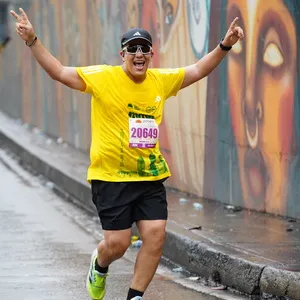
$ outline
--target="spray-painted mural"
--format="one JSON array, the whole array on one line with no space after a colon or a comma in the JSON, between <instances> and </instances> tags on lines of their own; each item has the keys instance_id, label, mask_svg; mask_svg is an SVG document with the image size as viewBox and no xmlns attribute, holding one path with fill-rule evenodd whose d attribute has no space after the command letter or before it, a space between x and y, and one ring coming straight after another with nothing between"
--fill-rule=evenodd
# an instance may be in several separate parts
<instances>
[{"instance_id":1,"label":"spray-painted mural","mask_svg":"<svg viewBox=\"0 0 300 300\"><path fill-rule=\"evenodd\" d=\"M229 56L227 69L229 104L233 131L235 142L239 146L237 152L242 192L247 206L278 212L284 211L286 206L289 171L291 156L293 149L293 133L295 124L293 115L295 94L294 90L296 78L297 44L296 29L292 17L283 1L273 1L271 10L266 1L228 1L227 15L229 19L238 13L247 33L247 39L235 47Z\"/></svg>"},{"instance_id":2,"label":"spray-painted mural","mask_svg":"<svg viewBox=\"0 0 300 300\"><path fill-rule=\"evenodd\" d=\"M297 0L95 0L88 1L74 0L55 0L27 1L25 7L38 35L49 50L65 65L120 64L120 37L123 31L133 27L143 27L151 33L154 47L153 67L179 67L192 64L216 47L232 19L238 16L245 33L245 39L234 46L226 58L217 69L206 78L182 91L177 96L168 100L165 109L164 121L161 126L161 143L162 151L172 169L172 177L166 182L170 186L195 195L257 210L300 218L299 139L299 86L298 59L300 19L300 5ZM88 152L90 139L90 105L88 97L52 81L31 57L30 50L24 46L15 34L11 32L11 40L2 50L0 60L1 95L10 100L0 100L0 109L17 118L38 127L54 137L60 137L77 148ZM13 31L12 19L8 26Z\"/></svg>"},{"instance_id":3,"label":"spray-painted mural","mask_svg":"<svg viewBox=\"0 0 300 300\"><path fill-rule=\"evenodd\" d=\"M228 201L238 203L238 199L243 199L243 205L250 208L281 214L295 214L299 216L300 201L299 196L299 145L298 130L299 126L298 57L298 34L299 22L296 17L299 12L299 2L278 0L270 5L270 1L228 0L226 7L226 21L230 22L231 16L239 16L241 24L245 31L245 39L234 47L228 56L226 67L220 69L220 78L224 81L219 83L222 95L219 96L218 117L222 122L218 121L217 163L215 184L216 198L225 197L226 192ZM232 126L224 126L227 122Z\"/></svg>"}]
</instances>

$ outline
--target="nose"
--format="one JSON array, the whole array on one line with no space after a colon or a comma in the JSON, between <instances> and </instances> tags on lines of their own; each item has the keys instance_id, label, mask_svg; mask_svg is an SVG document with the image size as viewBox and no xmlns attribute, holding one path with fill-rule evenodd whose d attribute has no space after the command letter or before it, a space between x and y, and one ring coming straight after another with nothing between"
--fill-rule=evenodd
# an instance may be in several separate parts
<instances>
[{"instance_id":1,"label":"nose","mask_svg":"<svg viewBox=\"0 0 300 300\"><path fill-rule=\"evenodd\" d=\"M135 55L138 56L143 56L143 54L141 48L138 48L138 49Z\"/></svg>"},{"instance_id":2,"label":"nose","mask_svg":"<svg viewBox=\"0 0 300 300\"><path fill-rule=\"evenodd\" d=\"M249 86L251 86L249 83L249 85L246 89L245 101L244 106L245 114L249 123L255 123L256 115L256 107L255 103L256 101L254 93L254 90Z\"/></svg>"}]
</instances>

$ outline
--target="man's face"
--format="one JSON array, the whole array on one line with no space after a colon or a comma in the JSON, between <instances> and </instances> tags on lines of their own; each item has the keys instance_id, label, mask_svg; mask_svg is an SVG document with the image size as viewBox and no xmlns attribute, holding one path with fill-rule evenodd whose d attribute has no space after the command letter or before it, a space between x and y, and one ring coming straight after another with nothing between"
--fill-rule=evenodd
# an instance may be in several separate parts
<instances>
[{"instance_id":1,"label":"man's face","mask_svg":"<svg viewBox=\"0 0 300 300\"><path fill-rule=\"evenodd\" d=\"M144 80L146 72L151 62L152 54L153 56L152 47L148 43L140 39L132 41L126 45L121 53L123 61L123 65L124 69L127 74L132 80L137 81Z\"/></svg>"}]
</instances>

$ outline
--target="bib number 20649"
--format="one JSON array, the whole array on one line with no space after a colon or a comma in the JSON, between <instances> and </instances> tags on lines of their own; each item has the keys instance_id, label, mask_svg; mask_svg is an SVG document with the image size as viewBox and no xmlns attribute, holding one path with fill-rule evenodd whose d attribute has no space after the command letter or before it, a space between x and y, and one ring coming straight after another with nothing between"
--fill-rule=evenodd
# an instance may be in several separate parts
<instances>
[{"instance_id":1,"label":"bib number 20649","mask_svg":"<svg viewBox=\"0 0 300 300\"><path fill-rule=\"evenodd\" d=\"M129 146L132 148L151 148L155 147L156 144L159 136L159 129L157 124L154 119L146 119L138 118L140 119L130 118L129 121L129 138L130 136Z\"/></svg>"},{"instance_id":2,"label":"bib number 20649","mask_svg":"<svg viewBox=\"0 0 300 300\"><path fill-rule=\"evenodd\" d=\"M131 136L134 138L152 138L156 139L158 136L158 129L154 128L137 128L133 127L132 129L131 127Z\"/></svg>"}]
</instances>

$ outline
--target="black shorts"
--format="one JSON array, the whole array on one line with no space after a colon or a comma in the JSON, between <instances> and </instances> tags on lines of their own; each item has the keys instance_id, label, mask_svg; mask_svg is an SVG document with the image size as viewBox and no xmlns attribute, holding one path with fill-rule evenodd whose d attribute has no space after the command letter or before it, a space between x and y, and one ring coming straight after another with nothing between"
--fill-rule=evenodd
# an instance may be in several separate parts
<instances>
[{"instance_id":1,"label":"black shorts","mask_svg":"<svg viewBox=\"0 0 300 300\"><path fill-rule=\"evenodd\" d=\"M163 183L165 179L157 181L127 182L109 182L96 180L92 180L91 184L92 192L92 200L96 207L102 226L103 230L121 230L130 228L134 222L142 220L167 220L168 214L166 196L166 190Z\"/></svg>"}]
</instances>

